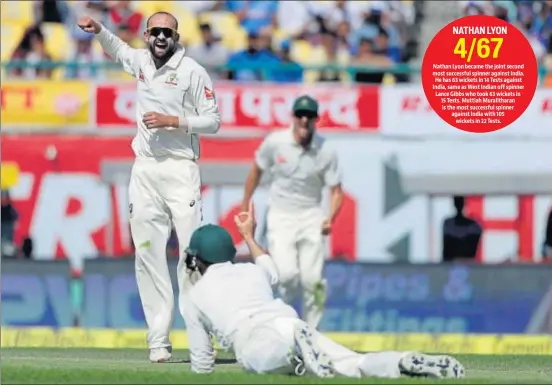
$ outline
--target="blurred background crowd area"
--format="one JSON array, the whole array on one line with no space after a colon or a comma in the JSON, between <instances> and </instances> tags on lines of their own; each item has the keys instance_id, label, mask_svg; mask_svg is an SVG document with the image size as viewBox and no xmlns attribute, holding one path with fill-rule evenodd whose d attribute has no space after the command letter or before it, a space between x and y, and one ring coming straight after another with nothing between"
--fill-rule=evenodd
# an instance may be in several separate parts
<instances>
[{"instance_id":1,"label":"blurred background crowd area","mask_svg":"<svg viewBox=\"0 0 552 385\"><path fill-rule=\"evenodd\" d=\"M406 62L416 56L422 2L406 1L218 1L211 0L195 1L66 1L40 0L42 1L2 2L2 62L13 61L6 75L13 77L36 78L79 78L120 77L119 71L105 71L88 65L71 67L41 66L37 69L30 66L17 67L18 60L37 63L41 61L69 61L83 64L104 62L108 60L90 34L81 31L74 25L79 16L88 15L96 18L133 47L144 47L142 36L148 16L157 11L171 12L178 18L182 44L187 48L188 54L208 68L213 77L246 81L266 80L287 82L352 80L350 75L339 70L311 71L304 73L303 66L328 66L367 65L387 67ZM355 75L353 80L379 83L384 81L384 73L375 75ZM244 65L252 69L259 65L281 67L281 63L288 64L285 71L273 71L243 70ZM387 76L386 81L395 79Z\"/></svg>"},{"instance_id":2,"label":"blurred background crowd area","mask_svg":"<svg viewBox=\"0 0 552 385\"><path fill-rule=\"evenodd\" d=\"M422 17L420 10L422 2L406 1L220 1L213 0L193 1L64 1L42 0L38 1L2 1L2 62L24 60L35 63L46 60L79 62L83 64L108 60L90 34L81 31L74 25L79 16L88 15L96 18L133 47L144 47L142 36L148 16L157 11L171 12L178 18L182 44L188 49L188 54L207 67L214 77L247 81L266 80L287 82L351 80L349 75L337 70L303 72L302 65L323 66L370 65L384 67L407 62L417 54L417 38ZM27 66L21 69L12 64L7 76L30 78L76 78L121 76L119 72L104 71L88 66L70 69L50 66L37 69ZM257 64L278 66L282 63L288 64L286 71L217 70L222 67L229 69L255 67ZM384 75L376 76L357 76L359 81L382 82Z\"/></svg>"},{"instance_id":3,"label":"blurred background crowd area","mask_svg":"<svg viewBox=\"0 0 552 385\"><path fill-rule=\"evenodd\" d=\"M441 17L455 18L462 15L485 14L494 15L516 24L527 36L533 46L540 64L548 68L552 60L552 1L477 1L435 2L407 0L389 1L250 1L224 0L176 1L120 1L98 0L83 1L39 0L35 1L2 1L2 62L9 62L5 76L26 78L83 79L117 78L123 76L118 69L106 70L105 62L109 62L92 36L75 27L78 16L87 15L96 18L133 47L144 47L143 34L147 17L157 11L171 12L178 18L182 44L187 48L189 54L207 68L214 78L245 81L307 82L336 81L374 83L408 82L411 71L398 69L401 65L418 61L433 32L429 27L430 37L423 36L422 26L442 22ZM69 66L44 65L43 61L72 62ZM437 9L446 3L445 14Z\"/></svg>"}]
</instances>

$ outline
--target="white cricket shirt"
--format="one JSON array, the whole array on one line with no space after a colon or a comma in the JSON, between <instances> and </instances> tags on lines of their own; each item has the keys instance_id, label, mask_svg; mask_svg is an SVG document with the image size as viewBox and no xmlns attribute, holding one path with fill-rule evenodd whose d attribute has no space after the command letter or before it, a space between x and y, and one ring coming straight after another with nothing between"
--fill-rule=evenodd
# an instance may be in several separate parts
<instances>
[{"instance_id":1,"label":"white cricket shirt","mask_svg":"<svg viewBox=\"0 0 552 385\"><path fill-rule=\"evenodd\" d=\"M212 82L205 69L194 60L186 56L184 48L180 47L163 67L157 70L148 49L133 49L103 26L97 37L104 51L123 66L124 70L137 79L136 121L139 128L131 146L137 157L171 156L195 160L200 157L199 134L216 134L220 126L220 115L214 94ZM143 115L148 112L154 112L179 117L180 126L188 126L169 131L165 129L148 129L143 122Z\"/></svg>"},{"instance_id":2,"label":"white cricket shirt","mask_svg":"<svg viewBox=\"0 0 552 385\"><path fill-rule=\"evenodd\" d=\"M183 307L189 342L192 372L209 372L213 370L214 362L213 346L209 333L215 334L220 345L225 348L233 348L238 334L242 335L263 322L279 316L298 318L296 311L279 299L275 299L273 290L278 283L278 275L276 267L270 256L263 255L255 259L255 263L226 263L211 265L206 272L190 290L187 297L189 302ZM239 350L236 355L239 360Z\"/></svg>"},{"instance_id":3,"label":"white cricket shirt","mask_svg":"<svg viewBox=\"0 0 552 385\"><path fill-rule=\"evenodd\" d=\"M261 170L269 172L272 178L269 197L269 206L286 211L293 211L299 209L306 209L321 206L322 194L324 186L335 186L341 183L341 174L339 169L337 155L335 151L329 148L325 139L316 133L310 147L305 149L295 141L292 130L287 129L273 132L266 137L256 152L255 161Z\"/></svg>"}]
</instances>

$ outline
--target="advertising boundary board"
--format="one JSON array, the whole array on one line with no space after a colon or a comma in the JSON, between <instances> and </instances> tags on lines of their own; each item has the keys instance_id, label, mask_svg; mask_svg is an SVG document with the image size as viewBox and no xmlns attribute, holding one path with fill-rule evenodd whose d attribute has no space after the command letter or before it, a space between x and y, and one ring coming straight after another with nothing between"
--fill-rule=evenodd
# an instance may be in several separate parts
<instances>
[{"instance_id":1,"label":"advertising boundary board","mask_svg":"<svg viewBox=\"0 0 552 385\"><path fill-rule=\"evenodd\" d=\"M327 300L323 319L319 327L324 332L370 333L468 334L521 334L530 335L551 334L552 306L552 265L535 265L421 264L365 264L333 261L326 263L324 275L328 283ZM39 261L33 262L4 260L2 268L2 325L9 328L42 327L62 328L79 326L86 329L143 330L145 321L134 274L134 259L87 259L83 275L77 278L70 275L70 264L66 261ZM169 266L174 294L178 292L175 275L177 259L170 259ZM174 314L173 330L186 330L182 317ZM293 302L293 306L299 311L301 304Z\"/></svg>"},{"instance_id":2,"label":"advertising boundary board","mask_svg":"<svg viewBox=\"0 0 552 385\"><path fill-rule=\"evenodd\" d=\"M128 187L124 181L108 187L100 178L101 164L106 161L133 161L129 137L102 138L97 136L21 135L3 137L3 159L19 166L19 183L11 188L11 197L21 217L14 236L18 244L29 234L33 237L36 259L68 258L76 269L81 268L84 258L101 254L124 255L132 252L130 245ZM511 155L496 165L503 170L519 167L518 159L532 159L536 153L548 154L548 143L501 141L460 145L453 141L412 142L397 140L390 141L374 136L370 138L335 138L327 141L338 153L343 174L344 204L328 240L328 256L363 262L393 262L406 261L418 263L440 262L442 246L442 225L445 218L454 214L451 197L445 196L430 198L421 194L411 194L403 188L401 163L416 151L450 151L460 154L477 148L481 157L486 152ZM494 263L515 259L539 262L545 232L546 218L552 202L552 194L520 197L513 195L467 197L466 214L482 222L484 230L478 256L483 263ZM205 223L220 223L229 229L239 250L245 248L233 221L233 215L238 212L243 195L243 186L222 185L218 186L204 186L202 202ZM250 164L261 139L220 139L202 138L201 162L224 162L228 164ZM259 223L263 222L267 206L267 188L260 188L255 197ZM463 165L468 172L480 169L481 158L470 156ZM518 217L524 217L524 226L519 226ZM55 160L44 155L56 153ZM447 163L442 162L435 164L443 168Z\"/></svg>"},{"instance_id":3,"label":"advertising boundary board","mask_svg":"<svg viewBox=\"0 0 552 385\"><path fill-rule=\"evenodd\" d=\"M434 335L430 334L370 333L326 333L328 337L345 346L356 351L371 351L394 350L404 351L415 350L430 353L470 354L521 355L552 355L552 335L501 335L495 334L481 335L459 334L444 334ZM1 331L1 348L67 348L146 349L146 330L85 329L77 328L19 328L3 327ZM171 336L174 349L187 349L189 345L186 331L172 331Z\"/></svg>"}]
</instances>

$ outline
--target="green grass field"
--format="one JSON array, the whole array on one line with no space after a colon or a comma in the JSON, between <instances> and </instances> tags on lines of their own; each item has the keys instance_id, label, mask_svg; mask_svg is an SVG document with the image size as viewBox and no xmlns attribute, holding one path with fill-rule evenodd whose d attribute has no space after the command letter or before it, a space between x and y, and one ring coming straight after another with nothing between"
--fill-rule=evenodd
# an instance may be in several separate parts
<instances>
[{"instance_id":1,"label":"green grass field","mask_svg":"<svg viewBox=\"0 0 552 385\"><path fill-rule=\"evenodd\" d=\"M35 348L2 348L1 377L2 384L46 384L178 384L316 384L320 383L337 384L425 384L436 383L436 380L406 378L399 380L359 379L338 378L322 381L312 377L292 377L265 375L255 375L243 373L231 356L220 354L215 373L208 375L196 375L189 372L188 351L176 351L172 355L181 362L162 364L151 364L147 359L147 351L134 349L99 349L55 348L51 349ZM457 357L467 368L467 377L462 380L437 381L441 383L472 384L552 384L552 356L489 356L461 355Z\"/></svg>"}]
</instances>

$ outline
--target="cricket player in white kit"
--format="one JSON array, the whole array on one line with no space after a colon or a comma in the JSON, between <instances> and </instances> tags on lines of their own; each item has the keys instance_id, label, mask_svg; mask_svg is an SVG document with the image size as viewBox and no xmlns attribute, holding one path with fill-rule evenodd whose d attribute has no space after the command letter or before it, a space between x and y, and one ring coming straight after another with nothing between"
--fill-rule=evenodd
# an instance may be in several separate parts
<instances>
[{"instance_id":1,"label":"cricket player in white kit","mask_svg":"<svg viewBox=\"0 0 552 385\"><path fill-rule=\"evenodd\" d=\"M246 181L242 209L245 209L259 183L263 172L267 172L272 176L267 217L267 232L268 248L278 269L281 284L280 293L285 302L291 303L302 288L302 317L312 327L317 327L322 317L326 294L326 284L323 277L325 238L331 231L331 227L342 205L343 193L341 186L341 177L336 153L330 149L324 139L316 133L316 122L318 118L318 103L312 98L305 95L296 99L293 105L293 124L290 129L273 132L267 136L257 151L254 163ZM330 208L327 216L321 206L322 194L325 187L330 188Z\"/></svg>"},{"instance_id":2,"label":"cricket player in white kit","mask_svg":"<svg viewBox=\"0 0 552 385\"><path fill-rule=\"evenodd\" d=\"M85 16L79 20L79 26L86 32L94 33L106 53L123 66L124 70L137 79L137 91L136 112L138 130L132 144L136 158L131 174L129 192L131 232L136 252L136 279L149 331L147 338L151 362L162 362L171 358L171 345L169 334L173 319L174 297L167 261L166 246L173 224L179 241L181 259L178 266L179 302L180 307L186 295L186 281L184 253L192 233L201 223L201 186L199 169L196 162L199 157L199 134L216 134L219 130L220 116L214 95L212 82L205 69L192 59L185 56L185 49L179 45L178 21L169 13L159 12L149 17L144 37L149 49L133 49L95 20Z\"/></svg>"},{"instance_id":3,"label":"cricket player in white kit","mask_svg":"<svg viewBox=\"0 0 552 385\"><path fill-rule=\"evenodd\" d=\"M248 212L242 212L235 217L236 224L250 250L254 263L233 263L236 252L231 236L224 228L214 225L201 226L192 236L186 260L189 272L198 272L199 277L188 294L189 301L185 307L192 371L199 373L211 373L214 369L214 349L210 333L215 333L222 348L232 349L240 365L247 371L258 373L273 373L301 375L307 372L323 378L332 376L397 378L402 375L419 376L430 376L436 378L458 378L464 376L464 367L450 356L431 356L419 353L390 351L361 354L352 351L336 343L309 326L301 320L293 308L274 296L273 289L279 282L278 271L272 258L263 251L254 240L255 220L251 203Z\"/></svg>"}]
</instances>

